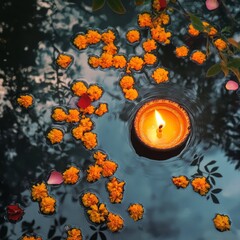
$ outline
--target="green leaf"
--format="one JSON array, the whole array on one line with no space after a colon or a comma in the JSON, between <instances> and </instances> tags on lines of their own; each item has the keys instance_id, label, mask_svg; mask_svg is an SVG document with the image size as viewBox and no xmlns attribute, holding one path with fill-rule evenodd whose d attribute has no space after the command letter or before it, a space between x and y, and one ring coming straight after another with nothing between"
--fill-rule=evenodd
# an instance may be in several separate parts
<instances>
[{"instance_id":1,"label":"green leaf","mask_svg":"<svg viewBox=\"0 0 240 240\"><path fill-rule=\"evenodd\" d=\"M93 0L92 5L92 10L95 11L101 9L104 5L105 4L105 0Z\"/></svg>"},{"instance_id":2,"label":"green leaf","mask_svg":"<svg viewBox=\"0 0 240 240\"><path fill-rule=\"evenodd\" d=\"M193 27L198 30L202 32L204 29L203 23L202 22L200 18L190 13L189 14Z\"/></svg>"},{"instance_id":3,"label":"green leaf","mask_svg":"<svg viewBox=\"0 0 240 240\"><path fill-rule=\"evenodd\" d=\"M208 70L206 75L207 77L211 77L217 75L221 70L221 66L218 62L217 64L212 65Z\"/></svg>"},{"instance_id":4,"label":"green leaf","mask_svg":"<svg viewBox=\"0 0 240 240\"><path fill-rule=\"evenodd\" d=\"M126 13L126 10L124 6L123 5L121 0L107 0L107 3L109 6L115 13L122 14Z\"/></svg>"},{"instance_id":5,"label":"green leaf","mask_svg":"<svg viewBox=\"0 0 240 240\"><path fill-rule=\"evenodd\" d=\"M228 66L229 67L240 68L240 58L235 58L233 59L228 61L227 67Z\"/></svg>"}]
</instances>

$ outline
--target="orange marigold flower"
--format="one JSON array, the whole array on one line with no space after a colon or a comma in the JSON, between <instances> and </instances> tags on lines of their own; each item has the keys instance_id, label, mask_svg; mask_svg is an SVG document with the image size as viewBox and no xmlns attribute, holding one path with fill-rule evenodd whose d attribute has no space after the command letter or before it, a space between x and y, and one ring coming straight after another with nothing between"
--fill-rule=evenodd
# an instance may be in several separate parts
<instances>
[{"instance_id":1,"label":"orange marigold flower","mask_svg":"<svg viewBox=\"0 0 240 240\"><path fill-rule=\"evenodd\" d=\"M92 105L91 105L86 108L85 109L81 108L80 107L80 112L84 114L89 114L90 115L94 113L95 111L95 107Z\"/></svg>"},{"instance_id":2,"label":"orange marigold flower","mask_svg":"<svg viewBox=\"0 0 240 240\"><path fill-rule=\"evenodd\" d=\"M76 109L70 109L68 112L67 119L66 117L66 122L72 123L77 122L81 121L80 120L80 112Z\"/></svg>"},{"instance_id":3,"label":"orange marigold flower","mask_svg":"<svg viewBox=\"0 0 240 240\"><path fill-rule=\"evenodd\" d=\"M67 231L68 236L66 240L82 240L82 235L81 230L76 228L73 228Z\"/></svg>"},{"instance_id":4,"label":"orange marigold flower","mask_svg":"<svg viewBox=\"0 0 240 240\"><path fill-rule=\"evenodd\" d=\"M110 231L115 232L116 232L122 229L123 227L124 222L122 218L118 215L117 214L109 213L107 220L107 226Z\"/></svg>"},{"instance_id":5,"label":"orange marigold flower","mask_svg":"<svg viewBox=\"0 0 240 240\"><path fill-rule=\"evenodd\" d=\"M137 203L138 204L133 204L129 206L128 211L130 215L130 216L134 221L138 221L138 220L142 219L144 211L144 209L142 205Z\"/></svg>"},{"instance_id":6,"label":"orange marigold flower","mask_svg":"<svg viewBox=\"0 0 240 240\"><path fill-rule=\"evenodd\" d=\"M214 41L214 44L219 51L224 51L227 47L227 43L223 40L222 39L218 39Z\"/></svg>"},{"instance_id":7,"label":"orange marigold flower","mask_svg":"<svg viewBox=\"0 0 240 240\"><path fill-rule=\"evenodd\" d=\"M57 65L62 68L64 69L68 68L70 64L71 64L73 60L72 56L71 56L64 54L59 54L56 60Z\"/></svg>"},{"instance_id":8,"label":"orange marigold flower","mask_svg":"<svg viewBox=\"0 0 240 240\"><path fill-rule=\"evenodd\" d=\"M137 30L129 30L126 35L126 39L131 43L134 43L139 41L140 39L140 32Z\"/></svg>"},{"instance_id":9,"label":"orange marigold flower","mask_svg":"<svg viewBox=\"0 0 240 240\"><path fill-rule=\"evenodd\" d=\"M87 211L88 214L91 221L95 223L105 222L103 221L105 221L108 214L108 211L105 204L101 203L99 206L99 207L96 205L91 205L90 207L91 209Z\"/></svg>"},{"instance_id":10,"label":"orange marigold flower","mask_svg":"<svg viewBox=\"0 0 240 240\"><path fill-rule=\"evenodd\" d=\"M115 55L114 57L113 55L112 62L112 66L116 68L124 68L126 66L127 62L126 58L124 57L126 56L120 55Z\"/></svg>"},{"instance_id":11,"label":"orange marigold flower","mask_svg":"<svg viewBox=\"0 0 240 240\"><path fill-rule=\"evenodd\" d=\"M192 24L191 23L188 27L188 33L192 36L197 36L201 33L196 29L194 28Z\"/></svg>"},{"instance_id":12,"label":"orange marigold flower","mask_svg":"<svg viewBox=\"0 0 240 240\"><path fill-rule=\"evenodd\" d=\"M152 27L152 22L151 15L148 13L141 13L143 14L139 14L138 17L138 23L139 27L143 28L146 27Z\"/></svg>"},{"instance_id":13,"label":"orange marigold flower","mask_svg":"<svg viewBox=\"0 0 240 240\"><path fill-rule=\"evenodd\" d=\"M93 123L91 119L87 117L83 118L80 120L80 125L82 128L84 132L92 130L93 126Z\"/></svg>"},{"instance_id":14,"label":"orange marigold flower","mask_svg":"<svg viewBox=\"0 0 240 240\"><path fill-rule=\"evenodd\" d=\"M86 35L87 43L90 44L95 44L99 42L100 42L101 39L101 35L98 31L94 30L88 30Z\"/></svg>"},{"instance_id":15,"label":"orange marigold flower","mask_svg":"<svg viewBox=\"0 0 240 240\"><path fill-rule=\"evenodd\" d=\"M134 82L135 84L134 78L131 76L125 75L127 76L123 76L120 81L120 85L122 89L128 89L133 88Z\"/></svg>"},{"instance_id":16,"label":"orange marigold flower","mask_svg":"<svg viewBox=\"0 0 240 240\"><path fill-rule=\"evenodd\" d=\"M80 125L72 129L72 134L74 138L78 140L82 139L84 131L84 128Z\"/></svg>"},{"instance_id":17,"label":"orange marigold flower","mask_svg":"<svg viewBox=\"0 0 240 240\"><path fill-rule=\"evenodd\" d=\"M217 29L213 27L207 22L202 22L203 25L205 29L204 30L205 33L208 33L209 36L213 36L217 34Z\"/></svg>"},{"instance_id":18,"label":"orange marigold flower","mask_svg":"<svg viewBox=\"0 0 240 240\"><path fill-rule=\"evenodd\" d=\"M206 195L211 187L211 185L207 182L206 177L197 177L193 179L191 183L194 191L200 194L201 195Z\"/></svg>"},{"instance_id":19,"label":"orange marigold flower","mask_svg":"<svg viewBox=\"0 0 240 240\"><path fill-rule=\"evenodd\" d=\"M145 53L147 54L144 54L144 60L145 64L150 65L152 65L156 63L157 61L157 57L153 54L149 53Z\"/></svg>"},{"instance_id":20,"label":"orange marigold flower","mask_svg":"<svg viewBox=\"0 0 240 240\"><path fill-rule=\"evenodd\" d=\"M149 52L150 52L157 49L157 45L155 40L153 39L148 39L144 42L143 42L142 46L143 46L144 51Z\"/></svg>"},{"instance_id":21,"label":"orange marigold flower","mask_svg":"<svg viewBox=\"0 0 240 240\"><path fill-rule=\"evenodd\" d=\"M213 220L215 226L217 230L221 231L221 232L225 231L229 231L231 226L231 222L228 216L226 215L220 214L216 214L215 218Z\"/></svg>"},{"instance_id":22,"label":"orange marigold flower","mask_svg":"<svg viewBox=\"0 0 240 240\"><path fill-rule=\"evenodd\" d=\"M99 57L94 56L90 56L88 60L89 65L94 68L96 68L100 66L101 60Z\"/></svg>"},{"instance_id":23,"label":"orange marigold flower","mask_svg":"<svg viewBox=\"0 0 240 240\"><path fill-rule=\"evenodd\" d=\"M30 95L21 95L17 100L18 104L23 107L25 108L29 108L33 103L33 97Z\"/></svg>"},{"instance_id":24,"label":"orange marigold flower","mask_svg":"<svg viewBox=\"0 0 240 240\"><path fill-rule=\"evenodd\" d=\"M99 200L97 196L93 193L88 192L86 193L82 196L82 202L85 207L91 207L93 205L97 205L99 202Z\"/></svg>"},{"instance_id":25,"label":"orange marigold flower","mask_svg":"<svg viewBox=\"0 0 240 240\"><path fill-rule=\"evenodd\" d=\"M94 182L100 179L102 170L102 168L96 164L97 165L92 165L88 167L87 174L87 181L90 182Z\"/></svg>"},{"instance_id":26,"label":"orange marigold flower","mask_svg":"<svg viewBox=\"0 0 240 240\"><path fill-rule=\"evenodd\" d=\"M65 112L62 108L55 108L53 111L52 115L51 116L55 121L60 122L65 121L67 116Z\"/></svg>"},{"instance_id":27,"label":"orange marigold flower","mask_svg":"<svg viewBox=\"0 0 240 240\"><path fill-rule=\"evenodd\" d=\"M79 82L75 82L72 86L71 88L74 94L80 97L81 96L85 93L87 92L87 88L85 84L81 81L77 81Z\"/></svg>"},{"instance_id":28,"label":"orange marigold flower","mask_svg":"<svg viewBox=\"0 0 240 240\"><path fill-rule=\"evenodd\" d=\"M82 34L78 34L73 40L73 45L80 50L85 49L88 45L86 36Z\"/></svg>"},{"instance_id":29,"label":"orange marigold flower","mask_svg":"<svg viewBox=\"0 0 240 240\"><path fill-rule=\"evenodd\" d=\"M109 193L109 198L112 203L121 203L123 196L124 187L125 183L124 181L118 181L116 177L113 177L107 184L107 189Z\"/></svg>"},{"instance_id":30,"label":"orange marigold flower","mask_svg":"<svg viewBox=\"0 0 240 240\"><path fill-rule=\"evenodd\" d=\"M34 201L39 201L43 198L48 196L48 191L45 183L39 183L37 184L32 186L31 191L31 195Z\"/></svg>"},{"instance_id":31,"label":"orange marigold flower","mask_svg":"<svg viewBox=\"0 0 240 240\"><path fill-rule=\"evenodd\" d=\"M138 96L138 91L136 89L132 88L130 89L123 89L124 95L125 93L125 98L132 101L133 100L135 100Z\"/></svg>"},{"instance_id":32,"label":"orange marigold flower","mask_svg":"<svg viewBox=\"0 0 240 240\"><path fill-rule=\"evenodd\" d=\"M73 184L77 183L77 182L79 179L79 171L81 171L77 168L72 166L71 167L64 171L63 174L64 183L67 184Z\"/></svg>"},{"instance_id":33,"label":"orange marigold flower","mask_svg":"<svg viewBox=\"0 0 240 240\"><path fill-rule=\"evenodd\" d=\"M206 60L206 56L203 52L199 51L194 51L196 52L193 52L190 58L191 60L199 64L203 64Z\"/></svg>"},{"instance_id":34,"label":"orange marigold flower","mask_svg":"<svg viewBox=\"0 0 240 240\"><path fill-rule=\"evenodd\" d=\"M189 182L188 178L185 176L181 176L177 177L172 177L172 181L174 185L178 188L186 188L188 186Z\"/></svg>"},{"instance_id":35,"label":"orange marigold flower","mask_svg":"<svg viewBox=\"0 0 240 240\"><path fill-rule=\"evenodd\" d=\"M84 132L82 139L81 139L85 147L89 150L90 150L96 147L97 145L97 135L94 133L90 132L86 132L85 134Z\"/></svg>"},{"instance_id":36,"label":"orange marigold flower","mask_svg":"<svg viewBox=\"0 0 240 240\"><path fill-rule=\"evenodd\" d=\"M161 8L160 1L158 0L153 0L152 2L152 6L153 10L157 11L157 12L161 10Z\"/></svg>"},{"instance_id":37,"label":"orange marigold flower","mask_svg":"<svg viewBox=\"0 0 240 240\"><path fill-rule=\"evenodd\" d=\"M157 26L153 28L151 28L151 35L153 39L163 44L169 44L170 42L169 38L171 37L171 33L170 32L166 32L165 29L158 25L159 26Z\"/></svg>"},{"instance_id":38,"label":"orange marigold flower","mask_svg":"<svg viewBox=\"0 0 240 240\"><path fill-rule=\"evenodd\" d=\"M185 46L179 46L181 47L176 47L175 52L176 56L180 58L182 57L186 57L188 55L189 51L189 49Z\"/></svg>"},{"instance_id":39,"label":"orange marigold flower","mask_svg":"<svg viewBox=\"0 0 240 240\"><path fill-rule=\"evenodd\" d=\"M127 71L125 72L129 73L131 72L131 68L132 69L137 71L142 70L144 63L143 59L137 56L132 56L134 57L131 57L127 65Z\"/></svg>"},{"instance_id":40,"label":"orange marigold flower","mask_svg":"<svg viewBox=\"0 0 240 240\"><path fill-rule=\"evenodd\" d=\"M101 38L104 43L106 44L113 43L116 38L115 34L112 30L108 30L107 32L102 33L102 38Z\"/></svg>"},{"instance_id":41,"label":"orange marigold flower","mask_svg":"<svg viewBox=\"0 0 240 240\"><path fill-rule=\"evenodd\" d=\"M112 66L113 56L112 54L106 53L102 53L102 55L100 57L100 67L105 68L110 68Z\"/></svg>"},{"instance_id":42,"label":"orange marigold flower","mask_svg":"<svg viewBox=\"0 0 240 240\"><path fill-rule=\"evenodd\" d=\"M109 177L113 175L116 171L118 166L115 162L108 160L105 161L101 163L103 164L101 165L102 169L102 176L105 177Z\"/></svg>"},{"instance_id":43,"label":"orange marigold flower","mask_svg":"<svg viewBox=\"0 0 240 240\"><path fill-rule=\"evenodd\" d=\"M47 214L51 214L55 212L55 207L56 201L53 197L47 196L49 197L42 198L42 200L40 202L40 209L42 213Z\"/></svg>"},{"instance_id":44,"label":"orange marigold flower","mask_svg":"<svg viewBox=\"0 0 240 240\"><path fill-rule=\"evenodd\" d=\"M61 130L54 128L53 129L52 128L48 134L47 133L47 138L49 139L52 144L59 143L62 141L63 137L63 132Z\"/></svg>"},{"instance_id":45,"label":"orange marigold flower","mask_svg":"<svg viewBox=\"0 0 240 240\"><path fill-rule=\"evenodd\" d=\"M108 155L100 151L98 151L94 153L93 157L95 160L97 165L102 165L102 163L106 160L107 156Z\"/></svg>"},{"instance_id":46,"label":"orange marigold flower","mask_svg":"<svg viewBox=\"0 0 240 240\"><path fill-rule=\"evenodd\" d=\"M153 20L153 24L154 26L161 25L165 25L169 24L170 20L170 16L168 14L162 13L158 16L158 17Z\"/></svg>"},{"instance_id":47,"label":"orange marigold flower","mask_svg":"<svg viewBox=\"0 0 240 240\"><path fill-rule=\"evenodd\" d=\"M108 44L104 46L103 46L102 50L103 48L103 51L109 54L114 55L118 52L118 48L112 43L110 43Z\"/></svg>"},{"instance_id":48,"label":"orange marigold flower","mask_svg":"<svg viewBox=\"0 0 240 240\"><path fill-rule=\"evenodd\" d=\"M24 235L26 236L22 236L21 239L22 240L42 240L42 238L40 237L30 236Z\"/></svg>"},{"instance_id":49,"label":"orange marigold flower","mask_svg":"<svg viewBox=\"0 0 240 240\"><path fill-rule=\"evenodd\" d=\"M108 113L108 105L105 103L101 103L97 109L96 108L95 113L97 116L101 116L104 115L107 111Z\"/></svg>"},{"instance_id":50,"label":"orange marigold flower","mask_svg":"<svg viewBox=\"0 0 240 240\"><path fill-rule=\"evenodd\" d=\"M169 79L168 75L169 73L168 71L162 68L157 68L153 73L152 75L151 75L155 82L159 84L160 83L168 81Z\"/></svg>"},{"instance_id":51,"label":"orange marigold flower","mask_svg":"<svg viewBox=\"0 0 240 240\"><path fill-rule=\"evenodd\" d=\"M91 101L95 101L100 99L102 97L103 91L99 86L95 85L92 85L88 88L87 93L89 96L91 100Z\"/></svg>"}]
</instances>

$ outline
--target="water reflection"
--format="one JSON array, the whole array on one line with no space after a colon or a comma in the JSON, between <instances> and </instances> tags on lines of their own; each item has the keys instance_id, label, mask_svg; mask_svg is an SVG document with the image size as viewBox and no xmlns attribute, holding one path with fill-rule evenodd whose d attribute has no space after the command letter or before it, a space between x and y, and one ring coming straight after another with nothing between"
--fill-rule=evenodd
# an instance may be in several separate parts
<instances>
[{"instance_id":1,"label":"water reflection","mask_svg":"<svg viewBox=\"0 0 240 240\"><path fill-rule=\"evenodd\" d=\"M211 221L211 216L220 211L230 215L235 223L234 231L227 233L229 239L240 237L237 225L238 217L236 213L240 207L233 185L240 180L238 174L240 162L239 96L233 92L227 92L224 88L225 78L220 75L215 79L205 79L205 73L209 66L213 64L214 59L210 59L208 64L202 67L188 61L177 60L173 52L174 46L186 39L186 24L182 18L172 20L173 24L169 26L181 39L173 39L173 45L160 48L159 55L160 63L170 70L171 83L160 86L154 85L149 77L150 70L136 75L140 98L135 102L128 102L123 98L118 82L120 73L113 70L106 71L92 70L87 63L88 54L95 52L94 48L80 53L73 49L70 43L71 36L78 32L85 32L88 27L97 27L105 30L108 26L117 27L123 53L136 51L130 46L126 46L123 37L126 29L136 23L137 10L130 2L127 8L127 15L117 17L107 7L92 15L88 1L56 1L49 3L39 0L35 3L28 1L23 4L19 2L3 0L0 17L2 22L0 42L1 57L0 62L1 98L0 173L0 198L1 222L0 233L3 240L11 240L20 237L22 233L34 231L46 239L54 239L65 234L65 225L80 226L86 238L90 238L95 232L89 228L90 223L84 217L84 209L79 205L78 198L83 191L89 189L98 194L102 202L106 202L110 210L123 216L126 226L118 236L105 231L108 239L118 239L119 236L131 239L186 239L189 235L189 225L193 231L192 239L223 239L223 235L215 231ZM126 180L126 188L123 203L119 205L111 205L106 194L105 180L92 184L86 183L84 176L76 186L70 187L51 188L51 193L58 198L58 209L56 216L48 217L39 214L37 204L31 201L29 190L30 185L39 180L44 180L51 169L61 171L73 163L85 170L91 161L91 154L81 144L75 142L68 133L64 142L58 146L49 146L45 140L45 133L52 123L50 117L52 108L59 105L68 105L72 97L68 86L72 80L84 77L90 83L98 83L105 89L103 100L109 103L110 112L102 118L94 118L99 139L99 149L103 149L119 166L116 177ZM189 143L181 154L166 162L149 161L133 152L129 136L129 124L132 112L138 103L153 94L169 97L182 104L189 112L194 127ZM204 156L203 166L215 159L223 178L216 181L216 186L224 191L219 194L220 206L200 197L190 189L179 191L171 184L170 177L181 174L190 176L196 173L196 169L189 164L194 160L194 154ZM13 202L19 202L26 208L23 221L13 225L4 221L4 207ZM56 55L60 49L74 56L75 62L67 72L56 70L53 63ZM141 202L147 212L142 221L135 223L129 218L126 212L128 205L133 202ZM16 96L26 92L33 94L37 104L29 111L24 111L16 105ZM188 37L187 45L193 49L202 47L204 43L201 38L196 41ZM220 11L214 16L216 21L224 22ZM239 8L231 7L229 13L234 15ZM195 5L189 2L189 8L196 9ZM239 31L239 25L234 25L235 31ZM51 226L57 231L50 233ZM229 1L229 7L235 1Z\"/></svg>"}]
</instances>

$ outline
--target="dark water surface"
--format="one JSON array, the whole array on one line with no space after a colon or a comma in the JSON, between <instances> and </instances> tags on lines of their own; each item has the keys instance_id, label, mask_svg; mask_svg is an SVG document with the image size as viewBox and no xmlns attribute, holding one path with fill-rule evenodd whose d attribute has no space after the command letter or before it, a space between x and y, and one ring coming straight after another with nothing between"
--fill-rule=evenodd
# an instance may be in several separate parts
<instances>
[{"instance_id":1,"label":"dark water surface","mask_svg":"<svg viewBox=\"0 0 240 240\"><path fill-rule=\"evenodd\" d=\"M211 239L232 240L240 239L240 171L240 92L227 91L224 86L227 79L235 79L233 75L224 77L222 73L213 78L205 78L206 70L218 60L214 51L204 66L199 66L186 59L182 60L175 58L174 47L186 42L191 50L205 49L205 41L201 36L194 40L187 35L187 21L177 13L167 28L173 33L172 44L160 47L158 54L159 66L163 66L170 71L170 82L159 85L154 84L150 78L151 67L142 73L134 73L139 98L131 103L124 98L118 83L123 72L113 69L104 71L91 69L87 64L88 55L101 53L100 47L95 46L80 52L73 48L70 41L76 32L85 32L90 28L96 28L102 31L109 27L115 28L119 35L118 43L121 53L128 55L135 54L142 54L141 48L128 45L124 38L127 29L137 27L136 21L138 12L149 10L148 6L135 7L132 1L123 1L128 12L124 15L118 15L112 12L107 5L102 10L92 13L88 0L50 1L10 1L2 0L0 16L0 132L0 206L1 212L0 239L14 240L20 238L23 233L36 233L44 239L55 240L67 237L65 231L67 226L81 228L85 240L90 238L96 231L89 227L95 225L88 221L84 208L80 205L79 196L86 191L91 191L97 194L101 202L106 203L109 210L122 216L125 222L123 230L114 234L104 229L103 234L109 239L153 240L157 239L170 240L207 240ZM63 143L56 146L49 145L45 137L47 130L54 125L50 117L52 109L57 106L69 106L74 103L69 86L75 79L84 79L88 84L96 83L104 89L104 94L99 102L108 102L110 112L101 117L92 117L95 124L94 132L98 135L98 149L104 150L113 161L117 162L119 166L115 176L126 182L124 197L121 204L110 204L104 178L94 184L87 183L84 171L93 161L91 157L92 152L85 149L82 144L73 140L70 133L72 126L62 126L66 132ZM158 161L139 156L132 146L130 133L132 120L136 111L143 102L156 97L170 99L180 103L188 112L191 118L192 130L189 140L181 153L164 161ZM78 166L82 170L80 182L73 186L49 187L49 191L57 200L56 214L48 217L39 213L38 203L31 201L29 189L33 183L45 180L52 169L63 171L71 164ZM183 1L187 9L207 19L211 19L217 26L231 26L236 40L240 41L239 12L239 2L231 0L227 2L228 13L223 6L210 14L204 7L204 1ZM212 189L223 189L220 193L202 197L193 191L191 187L178 191L171 181L172 176L185 175L190 177L195 174L208 174L203 168L213 160L217 160L211 167L218 167L216 176L212 175ZM7 205L16 202L25 208L25 214L20 222L14 224L6 221L4 209ZM231 230L223 233L216 231L212 221L216 213L228 214L232 222ZM70 54L74 57L74 64L66 71L57 69L54 63L58 51ZM145 212L142 221L134 222L128 215L127 208L132 203L140 202L144 206ZM28 110L21 109L16 103L17 97L23 93L31 93L35 99L34 106ZM142 35L146 38L147 32L143 30ZM235 15L235 23L230 17ZM51 235L50 228L55 230Z\"/></svg>"}]
</instances>

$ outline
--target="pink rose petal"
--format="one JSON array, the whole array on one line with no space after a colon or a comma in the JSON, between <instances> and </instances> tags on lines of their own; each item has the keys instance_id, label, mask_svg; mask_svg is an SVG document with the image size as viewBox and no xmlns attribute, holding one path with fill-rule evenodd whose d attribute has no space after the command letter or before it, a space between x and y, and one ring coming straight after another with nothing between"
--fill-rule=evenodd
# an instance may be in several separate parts
<instances>
[{"instance_id":1,"label":"pink rose petal","mask_svg":"<svg viewBox=\"0 0 240 240\"><path fill-rule=\"evenodd\" d=\"M78 107L81 108L85 109L86 108L91 104L91 100L89 96L87 95L89 94L83 94L80 98L77 104Z\"/></svg>"},{"instance_id":2,"label":"pink rose petal","mask_svg":"<svg viewBox=\"0 0 240 240\"><path fill-rule=\"evenodd\" d=\"M232 80L229 80L226 84L225 86L227 90L237 90L239 87L238 83Z\"/></svg>"},{"instance_id":3,"label":"pink rose petal","mask_svg":"<svg viewBox=\"0 0 240 240\"><path fill-rule=\"evenodd\" d=\"M51 184L50 185L52 184L57 185L63 183L63 181L64 181L61 173L54 170L50 173L50 175L48 179L47 184Z\"/></svg>"},{"instance_id":4,"label":"pink rose petal","mask_svg":"<svg viewBox=\"0 0 240 240\"><path fill-rule=\"evenodd\" d=\"M208 10L214 10L218 8L219 7L219 3L218 0L206 0L206 6Z\"/></svg>"}]
</instances>

